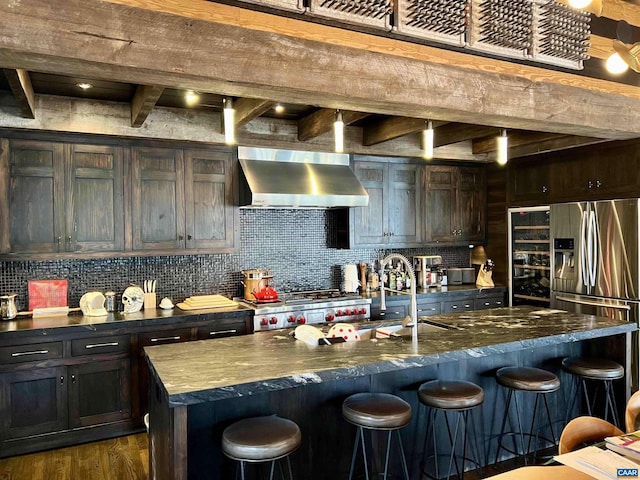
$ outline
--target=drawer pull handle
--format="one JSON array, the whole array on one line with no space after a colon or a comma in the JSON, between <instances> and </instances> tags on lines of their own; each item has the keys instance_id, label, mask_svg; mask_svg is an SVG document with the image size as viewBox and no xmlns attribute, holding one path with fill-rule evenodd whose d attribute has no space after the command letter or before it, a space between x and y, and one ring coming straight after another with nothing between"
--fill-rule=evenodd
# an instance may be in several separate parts
<instances>
[{"instance_id":1,"label":"drawer pull handle","mask_svg":"<svg viewBox=\"0 0 640 480\"><path fill-rule=\"evenodd\" d=\"M96 348L112 346L118 346L119 344L119 342L108 342L110 343L90 344L85 345L85 349L89 349Z\"/></svg>"},{"instance_id":2,"label":"drawer pull handle","mask_svg":"<svg viewBox=\"0 0 640 480\"><path fill-rule=\"evenodd\" d=\"M451 307L452 309L456 309L459 307L456 305L452 305Z\"/></svg>"},{"instance_id":3,"label":"drawer pull handle","mask_svg":"<svg viewBox=\"0 0 640 480\"><path fill-rule=\"evenodd\" d=\"M182 338L179 336L173 336L171 337L152 338L151 338L150 342L155 342L173 340L179 340Z\"/></svg>"},{"instance_id":4,"label":"drawer pull handle","mask_svg":"<svg viewBox=\"0 0 640 480\"><path fill-rule=\"evenodd\" d=\"M484 304L485 306L489 306L492 304L489 302L485 302Z\"/></svg>"},{"instance_id":5,"label":"drawer pull handle","mask_svg":"<svg viewBox=\"0 0 640 480\"><path fill-rule=\"evenodd\" d=\"M12 357L17 357L29 355L46 354L50 352L47 350L38 350L36 351L16 352L11 354Z\"/></svg>"},{"instance_id":6,"label":"drawer pull handle","mask_svg":"<svg viewBox=\"0 0 640 480\"><path fill-rule=\"evenodd\" d=\"M237 333L237 330L235 329L230 329L228 330L213 331L209 332L210 337L211 336L223 334L232 333Z\"/></svg>"},{"instance_id":7,"label":"drawer pull handle","mask_svg":"<svg viewBox=\"0 0 640 480\"><path fill-rule=\"evenodd\" d=\"M470 308L471 306L469 304L465 304L465 308Z\"/></svg>"},{"instance_id":8,"label":"drawer pull handle","mask_svg":"<svg viewBox=\"0 0 640 480\"><path fill-rule=\"evenodd\" d=\"M502 303L502 301L497 301L496 303L497 305L501 305Z\"/></svg>"}]
</instances>

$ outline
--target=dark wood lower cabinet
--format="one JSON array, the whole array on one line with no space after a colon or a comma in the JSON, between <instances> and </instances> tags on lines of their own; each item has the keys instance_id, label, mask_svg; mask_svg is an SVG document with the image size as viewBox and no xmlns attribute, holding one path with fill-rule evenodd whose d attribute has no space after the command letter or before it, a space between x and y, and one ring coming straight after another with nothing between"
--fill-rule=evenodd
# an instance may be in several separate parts
<instances>
[{"instance_id":1,"label":"dark wood lower cabinet","mask_svg":"<svg viewBox=\"0 0 640 480\"><path fill-rule=\"evenodd\" d=\"M147 412L149 373L144 354L144 347L156 345L247 334L251 332L252 312L247 311L240 315L232 315L228 318L220 318L219 314L204 314L181 318L178 323L165 323L155 326L116 326L117 330L102 330L91 335L63 329L48 329L47 342L40 342L41 330L34 330L31 337L20 337L20 341L15 343L0 335L0 458L113 437L143 430L142 416Z\"/></svg>"},{"instance_id":2,"label":"dark wood lower cabinet","mask_svg":"<svg viewBox=\"0 0 640 480\"><path fill-rule=\"evenodd\" d=\"M67 392L68 386L67 367L53 367L51 368L37 368L32 370L7 373L0 375L0 420L2 427L0 431L0 440L32 436L53 431L64 430L68 425Z\"/></svg>"},{"instance_id":3,"label":"dark wood lower cabinet","mask_svg":"<svg viewBox=\"0 0 640 480\"><path fill-rule=\"evenodd\" d=\"M130 359L122 359L83 364L68 367L69 381L69 427L81 427L129 419L131 415L131 399L130 390L131 376Z\"/></svg>"}]
</instances>

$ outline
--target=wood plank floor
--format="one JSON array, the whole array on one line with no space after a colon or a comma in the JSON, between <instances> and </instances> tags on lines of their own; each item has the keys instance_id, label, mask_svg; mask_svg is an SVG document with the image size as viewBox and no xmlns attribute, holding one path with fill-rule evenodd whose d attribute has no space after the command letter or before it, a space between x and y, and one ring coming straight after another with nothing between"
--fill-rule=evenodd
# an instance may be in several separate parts
<instances>
[{"instance_id":1,"label":"wood plank floor","mask_svg":"<svg viewBox=\"0 0 640 480\"><path fill-rule=\"evenodd\" d=\"M148 437L146 433L122 437L48 451L8 458L0 460L0 480L147 480L149 472L148 449Z\"/></svg>"}]
</instances>

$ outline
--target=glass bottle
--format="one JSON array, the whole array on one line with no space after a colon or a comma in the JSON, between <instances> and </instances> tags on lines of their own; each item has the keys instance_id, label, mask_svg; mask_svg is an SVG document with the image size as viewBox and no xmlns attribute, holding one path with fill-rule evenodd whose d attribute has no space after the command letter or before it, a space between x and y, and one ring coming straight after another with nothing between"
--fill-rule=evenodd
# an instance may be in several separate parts
<instances>
[{"instance_id":1,"label":"glass bottle","mask_svg":"<svg viewBox=\"0 0 640 480\"><path fill-rule=\"evenodd\" d=\"M398 263L396 269L396 289L402 291L400 290L404 290L405 280L405 276L404 272L400 263Z\"/></svg>"}]
</instances>

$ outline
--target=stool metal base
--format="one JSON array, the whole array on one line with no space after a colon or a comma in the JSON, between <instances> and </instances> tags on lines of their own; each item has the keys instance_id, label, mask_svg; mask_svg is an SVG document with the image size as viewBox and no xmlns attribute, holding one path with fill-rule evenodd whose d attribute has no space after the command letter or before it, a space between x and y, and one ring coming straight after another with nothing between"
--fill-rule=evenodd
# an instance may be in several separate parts
<instances>
[{"instance_id":1,"label":"stool metal base","mask_svg":"<svg viewBox=\"0 0 640 480\"><path fill-rule=\"evenodd\" d=\"M570 419L570 415L574 408L578 397L579 383L582 387L582 390L587 408L587 414L592 417L598 395L597 386L594 387L593 397L590 401L587 386L587 381L596 382L602 382L604 386L605 402L603 419L609 422L609 414L611 414L611 421L616 427L620 428L620 424L615 396L613 390L613 380L603 380L589 379L573 375L574 380L570 393L571 397L571 403L567 410L567 415L565 419L565 425Z\"/></svg>"},{"instance_id":2,"label":"stool metal base","mask_svg":"<svg viewBox=\"0 0 640 480\"><path fill-rule=\"evenodd\" d=\"M271 460L269 480L273 480L275 471L275 466L277 461L286 459L288 470L288 476L289 480L293 480L292 467L291 469L290 457L287 455L284 459L283 458ZM239 460L239 468L236 469L236 474L235 478L238 479L238 469L240 473L240 479L245 480L245 463L258 463L256 462L248 462L243 460ZM278 461L280 469L280 475L282 480L286 480L282 465Z\"/></svg>"},{"instance_id":3,"label":"stool metal base","mask_svg":"<svg viewBox=\"0 0 640 480\"><path fill-rule=\"evenodd\" d=\"M399 447L403 472L405 480L409 480L408 468L399 429L387 429L387 437L383 479L387 479L388 473L392 434L395 432L397 437L397 442ZM357 430L352 457L349 475L349 480L352 480L357 455L360 444L362 449L366 480L370 480L364 434L364 427L357 425Z\"/></svg>"},{"instance_id":4,"label":"stool metal base","mask_svg":"<svg viewBox=\"0 0 640 480\"><path fill-rule=\"evenodd\" d=\"M464 478L465 468L466 462L471 462L478 468L482 469L482 464L481 460L485 456L480 454L480 449L478 445L478 436L475 430L475 425L473 411L477 406L466 409L441 409L425 406L429 411L423 449L423 455L420 468L421 476L425 476L432 479L440 479L438 445L437 441L436 424L438 413L442 413L445 423L449 440L450 453L448 462L447 479L451 478L452 470L454 467L457 478ZM435 470L435 476L430 475L425 469L425 462L428 443L430 434L432 436ZM458 436L460 431L462 431L462 457L456 456L456 447L458 443ZM455 425L452 431L447 413L456 413L456 419ZM468 433L468 426L473 427L473 442L469 442ZM467 449L469 447L470 453L474 458L467 457ZM459 466L459 460L463 461Z\"/></svg>"},{"instance_id":5,"label":"stool metal base","mask_svg":"<svg viewBox=\"0 0 640 480\"><path fill-rule=\"evenodd\" d=\"M497 448L494 463L497 463L501 449L518 456L523 456L525 465L528 465L527 456L533 452L533 462L535 462L538 449L536 443L541 439L554 445L558 444L553 430L553 425L547 400L545 395L552 392L528 392L536 395L534 404L533 415L530 428L528 433L524 432L520 415L520 410L518 406L517 398L513 389L509 389L508 392L504 415L502 420ZM551 440L539 434L540 427L536 428L536 420L540 397L542 401L546 413L549 429L551 433ZM514 400L517 425L517 431L505 432L506 422L512 423L509 417L511 403L512 399ZM510 450L501 443L505 435L512 435L520 437L520 451L518 448L514 438L514 450ZM531 440L535 438L536 448L531 453ZM524 446L524 437L528 438L526 450ZM514 427L510 425L511 430Z\"/></svg>"}]
</instances>

